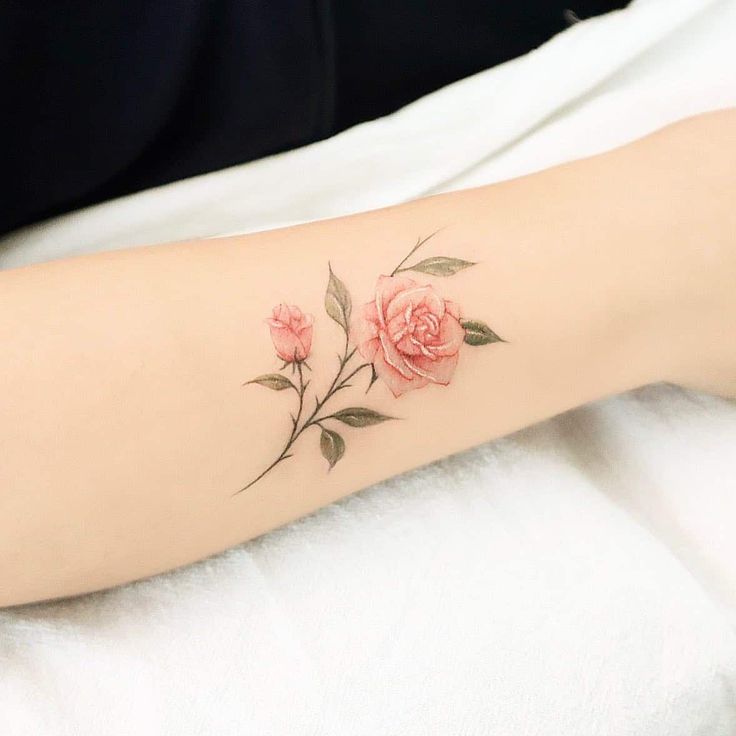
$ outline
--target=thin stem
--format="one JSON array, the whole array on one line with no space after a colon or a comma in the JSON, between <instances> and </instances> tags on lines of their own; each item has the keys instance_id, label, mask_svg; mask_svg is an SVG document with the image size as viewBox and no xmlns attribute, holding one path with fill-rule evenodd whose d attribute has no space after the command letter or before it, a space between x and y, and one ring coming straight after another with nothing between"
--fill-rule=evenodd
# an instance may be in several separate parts
<instances>
[{"instance_id":1,"label":"thin stem","mask_svg":"<svg viewBox=\"0 0 736 736\"><path fill-rule=\"evenodd\" d=\"M423 245L433 237L440 232L442 228L439 229L423 239L418 240L417 244L413 247L410 251L399 263L394 269L389 276L394 276L401 270L409 270L401 268L416 251Z\"/></svg>"},{"instance_id":2,"label":"thin stem","mask_svg":"<svg viewBox=\"0 0 736 736\"><path fill-rule=\"evenodd\" d=\"M339 390L341 388L354 376L361 370L367 367L371 367L371 363L363 363L356 368L349 374L344 378L342 380L339 385L335 390Z\"/></svg>"},{"instance_id":3,"label":"thin stem","mask_svg":"<svg viewBox=\"0 0 736 736\"><path fill-rule=\"evenodd\" d=\"M345 351L338 370L330 386L322 399L317 401L314 409L310 416L305 421L299 434L305 429L310 426L316 424L321 420L315 418L324 405L339 388L338 382L346 365L356 352L355 348L349 351L349 339L346 331ZM343 379L342 384L348 379ZM354 375L355 371L349 375Z\"/></svg>"},{"instance_id":4,"label":"thin stem","mask_svg":"<svg viewBox=\"0 0 736 736\"><path fill-rule=\"evenodd\" d=\"M284 460L292 456L285 453L287 448L286 447L275 461L274 461L264 470L260 474L241 489L232 494L234 496L239 494L251 487L277 465Z\"/></svg>"},{"instance_id":5,"label":"thin stem","mask_svg":"<svg viewBox=\"0 0 736 736\"><path fill-rule=\"evenodd\" d=\"M316 401L316 406L312 412L299 429L298 423L303 411L303 402L305 387L301 362L295 361L297 370L299 374L299 405L297 414L293 424L290 436L280 455L263 471L253 480L232 495L237 495L249 488L262 478L279 463L291 456L287 454L290 448L307 428L314 425L319 426L322 419L317 416L319 412L328 400L354 375L369 364L363 364L353 371L340 382L340 378L347 364L356 352L355 348L350 350L348 334L346 330L344 353L340 360L339 368L330 386L322 399Z\"/></svg>"},{"instance_id":6,"label":"thin stem","mask_svg":"<svg viewBox=\"0 0 736 736\"><path fill-rule=\"evenodd\" d=\"M298 391L299 397L299 404L297 413L293 423L292 431L286 449L287 450L295 438L295 432L302 414L304 401L303 400L306 387L304 383L302 366L301 362L297 362L297 367L299 378L299 387Z\"/></svg>"},{"instance_id":7,"label":"thin stem","mask_svg":"<svg viewBox=\"0 0 736 736\"><path fill-rule=\"evenodd\" d=\"M302 414L304 401L304 394L306 387L304 383L302 366L300 361L295 361L299 379L299 387L296 389L299 396L299 404L297 413L292 424L292 429L289 438L279 456L263 471L255 478L233 495L237 495L251 487L277 465L284 460L292 456L287 453L303 429L297 432L297 427Z\"/></svg>"}]
</instances>

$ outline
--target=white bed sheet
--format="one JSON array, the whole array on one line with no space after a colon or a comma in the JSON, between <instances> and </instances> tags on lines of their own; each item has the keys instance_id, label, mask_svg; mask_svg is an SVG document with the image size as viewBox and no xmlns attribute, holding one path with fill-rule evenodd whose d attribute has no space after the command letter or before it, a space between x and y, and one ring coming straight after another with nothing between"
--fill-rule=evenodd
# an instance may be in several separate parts
<instances>
[{"instance_id":1,"label":"white bed sheet","mask_svg":"<svg viewBox=\"0 0 736 736\"><path fill-rule=\"evenodd\" d=\"M736 410L731 403L656 386L581 409L499 441L381 484L281 530L210 560L158 578L77 600L0 612L0 734L10 736L154 734L431 734L721 736L736 735ZM271 227L400 201L422 194L500 180L612 147L691 113L736 105L736 2L732 0L640 0L625 11L579 24L521 59L450 86L392 115L301 150L115 201L17 232L0 243L0 266L7 267L80 252L146 242Z\"/></svg>"}]
</instances>

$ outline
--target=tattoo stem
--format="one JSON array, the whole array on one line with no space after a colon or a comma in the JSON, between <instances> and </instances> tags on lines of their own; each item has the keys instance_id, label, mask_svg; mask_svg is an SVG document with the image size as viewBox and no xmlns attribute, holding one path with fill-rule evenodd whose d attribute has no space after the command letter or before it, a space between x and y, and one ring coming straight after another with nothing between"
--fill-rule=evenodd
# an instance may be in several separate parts
<instances>
[{"instance_id":1,"label":"tattoo stem","mask_svg":"<svg viewBox=\"0 0 736 736\"><path fill-rule=\"evenodd\" d=\"M299 387L296 389L299 396L299 404L297 412L292 424L292 430L287 442L279 456L262 472L245 486L232 495L236 495L248 489L264 476L277 465L284 460L292 456L287 453L303 429L297 432L297 427L303 410L304 398L304 394L306 387L304 382L302 365L300 361L294 361L299 378Z\"/></svg>"},{"instance_id":2,"label":"tattoo stem","mask_svg":"<svg viewBox=\"0 0 736 736\"><path fill-rule=\"evenodd\" d=\"M304 393L306 388L303 377L303 372L301 362L296 362L299 379L299 387L298 391L299 397L299 404L297 413L293 425L292 431L288 442L284 452L288 449L294 438L295 432L302 414Z\"/></svg>"},{"instance_id":3,"label":"tattoo stem","mask_svg":"<svg viewBox=\"0 0 736 736\"><path fill-rule=\"evenodd\" d=\"M234 496L239 494L252 486L262 478L271 470L282 461L292 456L286 453L286 451L291 444L294 444L292 439L275 461L274 461L264 470L260 474L241 489L232 494Z\"/></svg>"},{"instance_id":4,"label":"tattoo stem","mask_svg":"<svg viewBox=\"0 0 736 736\"><path fill-rule=\"evenodd\" d=\"M344 354L340 359L340 366L330 386L322 399L317 401L315 408L299 429L298 425L303 411L305 386L301 361L294 361L299 377L299 405L290 436L280 455L263 471L256 478L232 495L237 495L251 487L277 465L284 460L290 457L289 450L303 432L310 426L321 426L320 422L327 417L317 417L318 413L329 399L346 384L348 380L371 363L365 363L360 365L344 378L340 380L345 367L356 352L355 347L350 351L348 334L346 330Z\"/></svg>"},{"instance_id":5,"label":"tattoo stem","mask_svg":"<svg viewBox=\"0 0 736 736\"><path fill-rule=\"evenodd\" d=\"M349 338L346 330L346 336L344 354L340 361L339 369L325 395L322 400L317 400L316 405L312 413L307 419L298 434L311 425L318 423L319 419L314 420L318 413L331 396L339 389L338 382L345 367L355 353L355 348L349 351ZM357 371L353 371L348 378L352 376ZM343 383L349 379L345 378L341 383Z\"/></svg>"},{"instance_id":6,"label":"tattoo stem","mask_svg":"<svg viewBox=\"0 0 736 736\"><path fill-rule=\"evenodd\" d=\"M343 387L347 382L361 370L367 367L371 367L371 363L363 363L356 368L349 374L344 378L342 380L335 390L336 391Z\"/></svg>"},{"instance_id":7,"label":"tattoo stem","mask_svg":"<svg viewBox=\"0 0 736 736\"><path fill-rule=\"evenodd\" d=\"M410 251L399 263L394 269L389 276L394 276L401 270L409 270L401 268L412 255L423 245L433 237L440 232L441 228L434 232L428 236L423 239L418 240L417 244L413 247Z\"/></svg>"}]
</instances>

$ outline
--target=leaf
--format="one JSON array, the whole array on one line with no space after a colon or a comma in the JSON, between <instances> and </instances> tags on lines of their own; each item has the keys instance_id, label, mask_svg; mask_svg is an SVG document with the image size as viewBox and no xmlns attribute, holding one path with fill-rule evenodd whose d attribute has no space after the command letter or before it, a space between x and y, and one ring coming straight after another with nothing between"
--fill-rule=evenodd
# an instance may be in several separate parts
<instances>
[{"instance_id":1,"label":"leaf","mask_svg":"<svg viewBox=\"0 0 736 736\"><path fill-rule=\"evenodd\" d=\"M418 263L400 270L409 270L416 271L430 275L444 277L451 276L468 267L475 265L475 263L460 259L441 256L434 256L423 260Z\"/></svg>"},{"instance_id":2,"label":"leaf","mask_svg":"<svg viewBox=\"0 0 736 736\"><path fill-rule=\"evenodd\" d=\"M328 461L330 469L341 459L345 451L345 444L343 439L338 433L328 429L321 428L320 445L321 452L324 458Z\"/></svg>"},{"instance_id":3,"label":"leaf","mask_svg":"<svg viewBox=\"0 0 736 736\"><path fill-rule=\"evenodd\" d=\"M325 308L329 316L335 321L342 326L347 334L352 307L350 294L344 284L333 272L329 265L329 279L325 297Z\"/></svg>"},{"instance_id":4,"label":"leaf","mask_svg":"<svg viewBox=\"0 0 736 736\"><path fill-rule=\"evenodd\" d=\"M381 414L371 409L362 407L349 407L336 412L330 416L352 427L366 427L381 423L388 420L396 418Z\"/></svg>"},{"instance_id":5,"label":"leaf","mask_svg":"<svg viewBox=\"0 0 736 736\"><path fill-rule=\"evenodd\" d=\"M461 320L461 324L465 331L464 342L472 346L479 346L489 344L496 342L506 342L501 338L487 325L483 322L476 320Z\"/></svg>"},{"instance_id":6,"label":"leaf","mask_svg":"<svg viewBox=\"0 0 736 736\"><path fill-rule=\"evenodd\" d=\"M279 391L291 388L296 390L296 386L286 377L280 374L274 373L262 375L242 385L255 384L263 386L276 391Z\"/></svg>"}]
</instances>

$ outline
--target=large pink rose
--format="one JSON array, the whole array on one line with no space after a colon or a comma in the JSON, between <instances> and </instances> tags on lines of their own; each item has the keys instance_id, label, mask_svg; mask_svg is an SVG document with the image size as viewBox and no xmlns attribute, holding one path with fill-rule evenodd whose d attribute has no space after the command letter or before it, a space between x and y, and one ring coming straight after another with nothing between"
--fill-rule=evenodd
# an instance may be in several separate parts
<instances>
[{"instance_id":1,"label":"large pink rose","mask_svg":"<svg viewBox=\"0 0 736 736\"><path fill-rule=\"evenodd\" d=\"M303 314L299 307L281 304L273 308L272 317L265 319L270 328L272 340L278 356L285 361L289 362L305 360L310 354L313 330L313 316Z\"/></svg>"},{"instance_id":2,"label":"large pink rose","mask_svg":"<svg viewBox=\"0 0 736 736\"><path fill-rule=\"evenodd\" d=\"M375 300L363 306L359 311L351 327L351 337L363 357L372 363L377 375L384 381L395 396L433 383L445 385L449 383L457 364L459 350L464 340L465 331L460 322L460 311L456 304L441 297L431 285L423 285L404 275L394 276L380 276L376 285Z\"/></svg>"}]
</instances>

